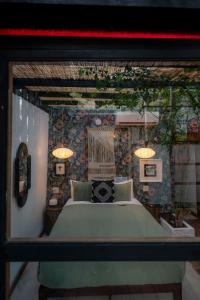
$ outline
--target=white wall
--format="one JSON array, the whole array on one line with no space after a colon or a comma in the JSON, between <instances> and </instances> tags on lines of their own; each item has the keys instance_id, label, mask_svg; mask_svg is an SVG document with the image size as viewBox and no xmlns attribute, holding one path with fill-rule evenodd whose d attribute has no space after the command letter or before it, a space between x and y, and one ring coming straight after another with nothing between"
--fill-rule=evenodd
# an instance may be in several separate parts
<instances>
[{"instance_id":1,"label":"white wall","mask_svg":"<svg viewBox=\"0 0 200 300\"><path fill-rule=\"evenodd\" d=\"M13 95L13 109L12 132L12 160L13 164L12 173L12 185L13 189L11 199L11 237L37 237L41 232L43 228L43 218L46 202L48 158L48 133L49 115L45 112L16 95ZM28 150L31 157L31 189L29 189L27 201L21 209L17 204L14 194L14 164L17 151L21 142L27 143ZM16 266L20 266L13 264L11 273L16 273Z\"/></svg>"}]
</instances>

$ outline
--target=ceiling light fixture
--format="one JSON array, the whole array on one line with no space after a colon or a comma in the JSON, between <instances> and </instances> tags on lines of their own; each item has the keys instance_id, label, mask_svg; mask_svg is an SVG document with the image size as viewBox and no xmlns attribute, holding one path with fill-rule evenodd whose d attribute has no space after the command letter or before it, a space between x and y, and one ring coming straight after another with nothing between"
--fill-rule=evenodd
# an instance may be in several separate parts
<instances>
[{"instance_id":1,"label":"ceiling light fixture","mask_svg":"<svg viewBox=\"0 0 200 300\"><path fill-rule=\"evenodd\" d=\"M136 150L134 153L136 156L142 159L147 159L152 157L156 154L154 150L153 149L146 146L144 147L142 147Z\"/></svg>"},{"instance_id":2,"label":"ceiling light fixture","mask_svg":"<svg viewBox=\"0 0 200 300\"><path fill-rule=\"evenodd\" d=\"M73 151L70 149L66 147L65 146L63 141L64 135L64 127L63 114L63 110L64 110L62 107L62 141L61 145L57 146L54 150L53 148L52 155L55 157L59 159L66 159L72 156L73 156Z\"/></svg>"},{"instance_id":3,"label":"ceiling light fixture","mask_svg":"<svg viewBox=\"0 0 200 300\"><path fill-rule=\"evenodd\" d=\"M145 106L144 117L145 121L144 122L144 128L145 138L144 147L141 147L134 151L134 154L138 157L142 159L147 159L153 157L156 153L152 148L148 147L148 139L147 135L146 120L146 108Z\"/></svg>"},{"instance_id":4,"label":"ceiling light fixture","mask_svg":"<svg viewBox=\"0 0 200 300\"><path fill-rule=\"evenodd\" d=\"M52 151L52 155L57 158L62 159L66 159L72 156L73 156L73 151L71 149L67 148L62 144L61 146L57 148Z\"/></svg>"}]
</instances>

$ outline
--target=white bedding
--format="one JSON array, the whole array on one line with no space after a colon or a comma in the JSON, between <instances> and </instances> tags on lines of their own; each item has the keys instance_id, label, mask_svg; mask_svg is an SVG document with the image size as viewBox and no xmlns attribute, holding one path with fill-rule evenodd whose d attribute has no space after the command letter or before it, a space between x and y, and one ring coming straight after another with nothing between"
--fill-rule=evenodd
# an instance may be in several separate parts
<instances>
[{"instance_id":1,"label":"white bedding","mask_svg":"<svg viewBox=\"0 0 200 300\"><path fill-rule=\"evenodd\" d=\"M142 205L136 198L132 198L132 200L130 201L120 201L109 203L105 203L108 205L128 205L126 204ZM89 201L74 201L70 198L66 203L65 206L71 205L86 204L101 205L101 203L93 203Z\"/></svg>"}]
</instances>

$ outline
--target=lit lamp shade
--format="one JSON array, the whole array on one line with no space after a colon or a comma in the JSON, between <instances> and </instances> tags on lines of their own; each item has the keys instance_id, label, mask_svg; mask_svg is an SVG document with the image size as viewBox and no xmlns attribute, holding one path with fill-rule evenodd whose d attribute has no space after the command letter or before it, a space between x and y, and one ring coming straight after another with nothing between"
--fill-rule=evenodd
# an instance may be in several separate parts
<instances>
[{"instance_id":1,"label":"lit lamp shade","mask_svg":"<svg viewBox=\"0 0 200 300\"><path fill-rule=\"evenodd\" d=\"M53 156L55 156L57 158L62 159L66 159L72 156L73 155L73 151L68 148L63 147L59 147L52 151Z\"/></svg>"},{"instance_id":2,"label":"lit lamp shade","mask_svg":"<svg viewBox=\"0 0 200 300\"><path fill-rule=\"evenodd\" d=\"M153 157L155 155L155 151L153 149L146 147L144 148L140 148L135 151L134 154L138 157L142 159L147 159Z\"/></svg>"}]
</instances>

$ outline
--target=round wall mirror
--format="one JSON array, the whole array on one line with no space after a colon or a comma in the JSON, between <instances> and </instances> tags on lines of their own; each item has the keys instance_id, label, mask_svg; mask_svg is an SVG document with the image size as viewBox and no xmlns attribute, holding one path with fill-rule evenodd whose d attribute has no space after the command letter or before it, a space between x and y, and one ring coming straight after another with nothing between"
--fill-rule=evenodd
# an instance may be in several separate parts
<instances>
[{"instance_id":1,"label":"round wall mirror","mask_svg":"<svg viewBox=\"0 0 200 300\"><path fill-rule=\"evenodd\" d=\"M15 166L15 194L17 201L17 202L20 207L24 206L27 200L28 193L28 189L30 189L31 185L31 157L28 153L28 149L26 144L22 142L19 146L16 157Z\"/></svg>"}]
</instances>

